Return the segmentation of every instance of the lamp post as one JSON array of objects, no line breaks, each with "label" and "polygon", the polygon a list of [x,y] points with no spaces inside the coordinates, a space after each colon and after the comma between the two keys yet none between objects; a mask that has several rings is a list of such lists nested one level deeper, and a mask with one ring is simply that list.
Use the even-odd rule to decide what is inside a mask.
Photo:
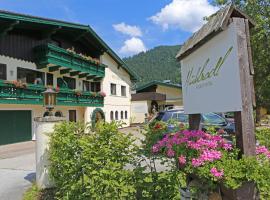
[{"label": "lamp post", "polygon": [[56,104],[56,96],[57,92],[56,92],[51,88],[47,88],[47,90],[43,92],[43,105],[48,111],[48,116],[53,116],[52,110],[53,110]]}]

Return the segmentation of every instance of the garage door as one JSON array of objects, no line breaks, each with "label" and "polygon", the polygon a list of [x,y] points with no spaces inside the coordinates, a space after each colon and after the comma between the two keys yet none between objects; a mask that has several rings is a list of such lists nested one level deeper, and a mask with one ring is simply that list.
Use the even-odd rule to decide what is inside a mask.
[{"label": "garage door", "polygon": [[31,140],[32,134],[31,111],[17,110],[19,111],[0,111],[0,145],[13,143]]}]

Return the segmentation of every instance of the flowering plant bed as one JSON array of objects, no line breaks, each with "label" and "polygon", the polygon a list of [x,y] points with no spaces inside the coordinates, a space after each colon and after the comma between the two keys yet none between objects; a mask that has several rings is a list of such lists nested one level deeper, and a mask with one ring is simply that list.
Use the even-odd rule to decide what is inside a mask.
[{"label": "flowering plant bed", "polygon": [[201,131],[195,131],[183,130],[175,133],[171,133],[165,134],[163,138],[155,143],[151,148],[152,153],[173,160],[176,167],[175,169],[186,173],[189,178],[191,175],[197,177],[202,184],[200,186],[196,185],[196,190],[202,189],[210,194],[222,185],[224,188],[236,190],[247,184],[249,181],[255,183],[260,193],[260,199],[268,199],[269,197],[268,191],[270,191],[270,174],[269,176],[270,168],[270,151],[264,146],[257,146],[256,151],[257,157],[243,157],[239,159],[239,150],[230,142],[226,140],[216,133],[212,134]]},{"label": "flowering plant bed", "polygon": [[19,88],[27,88],[27,83],[24,83],[20,81],[15,80],[13,81],[6,81],[3,83],[12,84],[14,87]]}]

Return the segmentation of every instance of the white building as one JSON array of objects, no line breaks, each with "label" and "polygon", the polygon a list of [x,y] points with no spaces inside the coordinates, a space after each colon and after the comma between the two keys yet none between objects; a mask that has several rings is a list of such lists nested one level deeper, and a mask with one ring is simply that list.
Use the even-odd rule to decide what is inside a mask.
[{"label": "white building", "polygon": [[[106,121],[121,120],[128,126],[130,122],[131,96],[131,92],[130,88],[136,76],[112,50],[89,26],[78,24],[14,13],[4,11],[0,11],[0,25],[1,23],[0,41],[0,145],[34,139],[35,137],[34,133],[35,127],[34,118],[43,116],[45,109],[42,105],[43,103],[43,96],[42,92],[48,87],[52,87],[58,91],[57,98],[57,105],[54,111],[56,115],[63,116],[70,121],[96,122],[96,118],[103,117]],[[104,92],[107,97],[103,97]]]}]

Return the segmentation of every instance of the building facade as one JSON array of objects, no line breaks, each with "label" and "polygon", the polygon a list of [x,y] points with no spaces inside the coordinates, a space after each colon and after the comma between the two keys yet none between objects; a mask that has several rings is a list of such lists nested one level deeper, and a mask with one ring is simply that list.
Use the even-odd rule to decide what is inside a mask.
[{"label": "building facade", "polygon": [[182,95],[182,89],[181,85],[177,84],[168,83],[160,81],[152,81],[136,89],[136,94],[132,94],[131,113],[131,119],[132,123],[144,123],[147,118],[151,118],[156,112],[166,109],[168,107],[183,106]]},{"label": "building facade", "polygon": [[0,145],[5,144],[35,139],[35,127],[34,118],[39,117],[46,116],[45,108],[42,106],[43,102],[43,93],[49,86],[57,91],[57,105],[54,111],[56,116],[65,117],[67,121],[80,121],[93,123],[102,118],[108,121],[117,120],[125,122],[125,126],[129,126],[131,107],[131,96],[130,87],[137,77],[112,50],[89,26],[61,21],[8,12],[4,11],[0,11],[0,113]]}]

